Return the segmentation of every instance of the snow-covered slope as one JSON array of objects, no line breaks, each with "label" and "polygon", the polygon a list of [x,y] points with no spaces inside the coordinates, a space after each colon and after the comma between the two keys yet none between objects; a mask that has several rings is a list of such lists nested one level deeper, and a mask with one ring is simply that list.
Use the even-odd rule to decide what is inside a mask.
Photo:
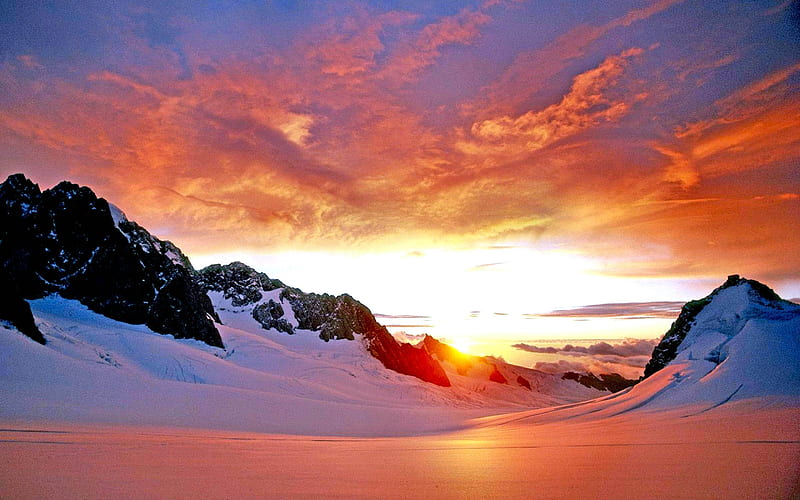
[{"label": "snow-covered slope", "polygon": [[[571,402],[593,397],[600,393],[552,376],[538,391],[492,383],[457,379],[453,387],[445,388],[385,369],[359,342],[322,342],[315,332],[298,329],[294,335],[261,328],[246,306],[235,306],[220,293],[213,296],[223,324],[218,327],[226,348],[216,348],[198,341],[156,334],[145,326],[122,323],[94,313],[77,301],[51,296],[29,302],[38,325],[48,342],[40,346],[14,329],[0,327],[0,422],[65,422],[207,428],[295,434],[334,435],[392,435],[415,434],[457,428],[472,417]],[[291,305],[285,305],[291,318]]]},{"label": "snow-covered slope", "polygon": [[[632,413],[674,415],[685,418],[734,407],[747,414],[768,407],[800,408],[800,305],[781,299],[763,284],[734,276],[707,297],[692,303],[701,305],[694,310],[674,351],[674,359],[631,388],[612,395],[548,410],[527,412],[510,418],[519,419],[531,418],[538,422],[577,418],[596,420]],[[673,339],[669,335],[676,330],[674,325],[654,352],[654,360]]]}]

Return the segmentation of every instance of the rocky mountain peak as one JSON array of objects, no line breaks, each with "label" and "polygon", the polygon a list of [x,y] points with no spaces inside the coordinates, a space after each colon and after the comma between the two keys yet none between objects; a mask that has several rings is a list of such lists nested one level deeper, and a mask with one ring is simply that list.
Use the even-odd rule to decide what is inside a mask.
[{"label": "rocky mountain peak", "polygon": [[724,283],[704,298],[688,302],[682,308],[678,317],[655,348],[650,360],[645,368],[643,378],[648,377],[661,369],[677,357],[680,351],[685,348],[687,343],[694,342],[692,330],[700,321],[717,324],[714,331],[727,332],[726,335],[734,335],[748,319],[768,311],[800,310],[800,307],[782,299],[769,287],[757,281],[743,278],[738,275],[730,275]]},{"label": "rocky mountain peak", "polygon": [[[287,286],[282,282],[239,262],[224,265],[211,265],[199,271],[196,278],[198,284],[210,292],[221,292],[224,299],[230,301],[231,306],[246,311],[251,307],[250,314],[265,329],[294,335],[296,330],[314,331],[322,341],[350,340],[361,341],[369,353],[380,361],[386,368],[443,386],[450,386],[450,381],[441,366],[426,350],[396,341],[386,328],[379,324],[370,310],[366,306],[347,294],[336,296],[328,294],[306,293],[297,288]],[[265,299],[265,294],[279,289],[280,293]]]},{"label": "rocky mountain peak", "polygon": [[96,312],[120,321],[146,325],[156,332],[173,335],[177,338],[193,338],[215,346],[222,346],[222,341],[210,317],[214,314],[209,298],[193,281],[190,266],[180,265],[181,261],[189,262],[174,245],[157,239],[133,222],[125,221],[118,225],[106,200],[97,197],[91,189],[65,181],[43,192],[22,174],[14,174],[0,185],[0,204],[6,208],[0,215],[0,268],[9,279],[17,284],[21,298],[32,299],[55,293],[67,298],[78,300]]},{"label": "rocky mountain peak", "polygon": [[262,298],[262,293],[286,287],[281,281],[271,278],[264,273],[259,272],[243,263],[236,261],[226,265],[214,264],[198,271],[196,279],[199,284],[208,291],[222,292],[226,299],[230,299],[233,306],[238,307],[258,303]]},{"label": "rocky mountain peak", "polygon": [[31,202],[37,199],[41,194],[39,187],[22,174],[14,174],[9,176],[5,182],[0,185],[0,200],[3,200],[6,207],[14,206],[20,202]]},{"label": "rocky mountain peak", "polygon": [[785,302],[776,292],[766,285],[754,280],[743,278],[736,274],[728,276],[725,282],[718,288],[712,292],[711,296],[718,295],[720,291],[731,288],[738,287],[744,287],[748,295],[754,300],[766,305],[768,305],[773,302],[778,303]]}]

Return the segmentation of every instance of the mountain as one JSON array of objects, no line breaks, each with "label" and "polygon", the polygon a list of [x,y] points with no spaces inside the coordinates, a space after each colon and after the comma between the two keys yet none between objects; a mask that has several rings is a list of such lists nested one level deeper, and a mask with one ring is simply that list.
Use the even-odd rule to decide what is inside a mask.
[{"label": "mountain", "polygon": [[651,359],[646,365],[643,378],[649,377],[677,358],[680,353],[689,350],[698,342],[698,338],[713,335],[708,331],[720,333],[726,337],[713,350],[703,353],[704,359],[720,364],[726,354],[726,344],[742,331],[745,327],[759,319],[791,317],[798,308],[796,304],[783,300],[771,289],[758,281],[745,279],[737,275],[730,275],[723,284],[706,297],[686,303],[682,308],[679,316],[654,349]]},{"label": "mountain", "polygon": [[[145,324],[155,332],[199,340],[213,347],[225,347],[215,323],[219,318],[207,292],[222,292],[222,306],[251,307],[253,317],[265,328],[291,334],[297,329],[317,332],[321,340],[358,339],[386,368],[442,386],[451,385],[444,370],[425,350],[396,341],[365,306],[348,295],[335,296],[301,292],[240,263],[211,266],[199,272],[194,270],[188,258],[171,242],[158,239],[133,221],[129,221],[121,210],[98,197],[88,188],[65,182],[44,191],[21,174],[15,174],[0,185],[0,204],[4,209],[0,216],[0,277],[3,293],[0,316],[37,342],[44,343],[45,339],[37,329],[25,299],[37,299],[53,294],[78,301],[102,315],[130,324]],[[265,292],[276,293],[262,300]]]},{"label": "mountain", "polygon": [[439,363],[425,351],[409,344],[396,341],[386,328],[379,324],[368,308],[347,294],[336,296],[326,294],[306,293],[297,288],[290,287],[239,262],[226,265],[212,265],[197,272],[197,282],[212,296],[217,309],[248,314],[265,330],[273,329],[292,336],[298,330],[313,332],[323,341],[342,340],[360,340],[370,354],[381,362],[386,368],[442,386],[449,387],[450,381]]},{"label": "mountain", "polygon": [[198,339],[212,346],[223,347],[222,340],[213,322],[214,313],[210,300],[194,282],[193,271],[187,259],[172,243],[155,238],[137,224],[126,219],[123,213],[88,189],[65,181],[45,192],[21,174],[14,174],[0,185],[0,278],[16,286],[18,298],[35,299],[54,293],[66,298],[76,299],[91,309],[110,318],[133,324],[145,324],[154,331],[180,338]]},{"label": "mountain", "polygon": [[[664,448],[663,443],[683,440],[693,451],[698,443],[713,443],[715,450],[711,456],[737,471],[741,462],[721,460],[728,455],[719,449],[726,441],[734,446],[752,446],[758,443],[769,443],[771,448],[762,452],[768,468],[774,467],[773,460],[785,450],[777,447],[797,443],[800,401],[800,305],[783,300],[768,287],[759,282],[733,275],[705,298],[687,303],[678,318],[656,348],[650,362],[651,372],[635,385],[616,393],[572,404],[480,419],[482,425],[518,426],[526,432],[536,431],[546,435],[546,429],[558,431],[560,425],[568,422],[583,429],[603,429],[602,441],[616,434],[629,446],[632,438]],[[797,449],[785,448],[788,463],[797,464]],[[695,452],[688,449],[681,452],[680,461]],[[756,456],[750,456],[750,460],[762,460]]]},{"label": "mountain", "polygon": [[[260,304],[271,300],[283,304],[285,317],[294,327],[294,335],[263,327],[253,316],[254,303],[234,307],[222,292],[210,292],[222,321],[217,326],[226,348],[221,349],[193,339],[177,339],[158,334],[146,326],[120,322],[100,315],[78,301],[54,295],[27,301],[47,345],[40,345],[1,321],[0,327],[0,422],[21,422],[26,426],[88,424],[176,427],[308,435],[379,436],[411,435],[462,428],[471,419],[500,412],[569,404],[606,394],[562,379],[556,375],[517,368],[530,381],[531,389],[514,384],[495,383],[484,376],[446,372],[452,385],[444,387],[390,370],[369,352],[362,336],[355,334],[355,340],[322,341],[319,332],[299,328],[290,304],[281,301],[279,289],[263,293]],[[416,353],[424,351],[404,343]]]},{"label": "mountain", "polygon": [[631,388],[611,396],[580,404],[569,412],[599,417],[618,415],[633,411],[678,411],[682,417],[703,414],[724,406],[744,405],[759,408],[769,405],[800,405],[800,305],[782,299],[771,289],[760,282],[731,275],[722,285],[704,298],[687,303],[674,323],[654,350],[642,380]]}]

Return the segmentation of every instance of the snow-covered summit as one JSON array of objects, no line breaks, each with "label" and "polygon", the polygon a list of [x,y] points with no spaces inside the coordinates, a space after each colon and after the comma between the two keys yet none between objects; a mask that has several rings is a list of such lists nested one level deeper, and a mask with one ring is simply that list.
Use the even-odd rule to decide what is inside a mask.
[{"label": "snow-covered summit", "polygon": [[616,414],[633,410],[646,411],[680,409],[688,416],[713,410],[724,405],[744,403],[760,406],[772,404],[800,404],[800,305],[781,299],[774,291],[759,282],[731,275],[726,282],[705,298],[687,303],[680,315],[654,351],[646,377],[631,389],[599,404],[603,410],[592,409],[605,414]]},{"label": "snow-covered summit", "polygon": [[783,300],[768,287],[758,282],[734,275],[705,298],[687,303],[680,315],[654,352],[648,376],[632,387],[612,395],[553,409],[531,411],[513,417],[515,421],[525,420],[538,424],[569,419],[574,421],[601,420],[605,423],[616,416],[627,425],[631,422],[625,415],[656,415],[664,421],[677,417],[681,421],[696,418],[711,418],[715,415],[752,415],[767,408],[800,408],[800,305]]},{"label": "snow-covered summit", "polygon": [[778,320],[787,319],[800,314],[800,306],[782,299],[771,289],[758,281],[746,279],[732,274],[723,284],[707,296],[699,300],[691,301],[684,305],[679,316],[654,350],[652,357],[645,369],[644,378],[649,377],[675,359],[698,358],[720,363],[724,360],[727,352],[727,343],[744,330],[748,323],[762,319],[771,319]]}]

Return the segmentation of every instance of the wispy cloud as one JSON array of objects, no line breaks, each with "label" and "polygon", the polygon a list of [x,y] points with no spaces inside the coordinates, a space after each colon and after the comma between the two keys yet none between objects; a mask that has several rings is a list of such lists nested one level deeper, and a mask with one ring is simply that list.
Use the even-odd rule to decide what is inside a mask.
[{"label": "wispy cloud", "polygon": [[597,67],[578,75],[574,78],[569,92],[557,103],[540,110],[531,110],[517,117],[505,116],[483,120],[472,125],[471,132],[473,136],[484,142],[480,145],[461,146],[469,151],[487,151],[495,148],[515,153],[519,151],[531,152],[544,147],[556,141],[602,122],[613,121],[626,113],[630,104],[622,100],[613,100],[606,96],[606,90],[615,83],[632,57],[642,54],[643,50],[637,47],[607,58]]},{"label": "wispy cloud", "polygon": [[445,17],[437,22],[425,26],[416,36],[413,40],[405,43],[391,56],[386,66],[379,74],[379,78],[392,80],[407,81],[416,78],[421,70],[435,63],[441,54],[440,49],[444,46],[455,44],[469,44],[480,35],[480,28],[490,22],[492,17],[478,10],[465,9],[454,15]]},{"label": "wispy cloud", "polygon": [[468,271],[479,271],[492,270],[492,269],[502,265],[506,263],[502,262],[496,262],[494,263],[488,263],[476,265],[468,269]]},{"label": "wispy cloud", "polygon": [[[766,16],[764,6],[742,4],[694,25],[711,8],[704,3],[661,0],[633,9],[601,1],[569,16],[554,3],[489,2],[467,9],[439,2],[410,11],[344,3],[296,13],[274,3],[242,4],[214,13],[170,10],[143,16],[141,8],[122,4],[101,16],[71,3],[52,12],[36,10],[37,20],[3,25],[8,56],[0,62],[0,144],[5,175],[20,170],[48,182],[66,178],[90,185],[125,208],[131,217],[177,240],[189,253],[245,249],[274,252],[294,248],[365,252],[504,244],[566,249],[602,262],[606,274],[616,276],[723,276],[733,271],[760,277],[798,278],[800,233],[784,230],[800,223],[796,169],[800,140],[800,67],[787,37],[764,38],[757,34],[795,28],[778,9]],[[63,40],[63,51],[15,34],[47,20],[88,36]],[[738,38],[714,36],[719,27],[731,25]],[[502,269],[489,258],[472,271]],[[599,307],[582,315],[614,314]]]},{"label": "wispy cloud", "polygon": [[550,312],[537,314],[526,314],[530,317],[571,317],[575,318],[586,317],[634,318],[676,318],[684,302],[659,301],[661,302],[637,302],[600,304],[588,305],[570,309],[555,310]]},{"label": "wispy cloud", "polygon": [[575,26],[540,48],[520,53],[501,76],[487,88],[479,103],[471,103],[465,108],[471,113],[477,113],[483,117],[488,114],[513,113],[534,94],[542,89],[548,81],[557,75],[574,62],[586,56],[594,44],[615,29],[625,28],[665,11],[686,0],[660,0],[642,8],[631,10],[601,25],[581,24]]},{"label": "wispy cloud", "polygon": [[431,316],[425,315],[393,315],[376,313],[374,316],[380,319],[431,319]]}]

